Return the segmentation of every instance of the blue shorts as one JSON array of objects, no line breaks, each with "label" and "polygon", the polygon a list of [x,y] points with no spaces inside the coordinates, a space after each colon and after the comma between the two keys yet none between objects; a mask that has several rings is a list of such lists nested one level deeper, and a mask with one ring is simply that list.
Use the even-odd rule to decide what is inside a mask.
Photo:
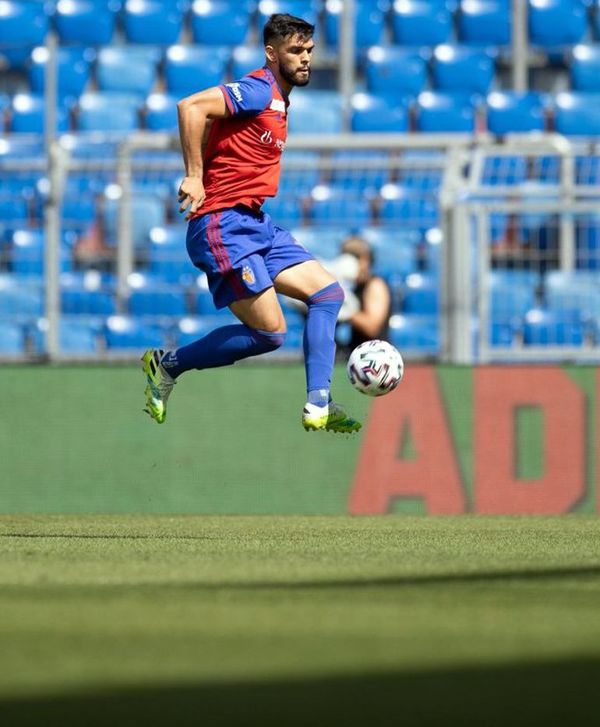
[{"label": "blue shorts", "polygon": [[272,286],[275,278],[281,271],[294,265],[314,259],[312,255],[285,230],[275,225],[268,214],[261,212],[256,213],[244,207],[235,207],[205,214],[193,219],[189,223],[186,242],[188,253],[194,265],[206,273],[210,290],[216,308],[223,308],[234,301],[252,296]]}]

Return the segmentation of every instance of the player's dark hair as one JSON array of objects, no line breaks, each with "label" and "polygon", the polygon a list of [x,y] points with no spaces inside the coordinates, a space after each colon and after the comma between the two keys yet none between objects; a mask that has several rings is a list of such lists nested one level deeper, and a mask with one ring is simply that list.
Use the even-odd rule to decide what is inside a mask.
[{"label": "player's dark hair", "polygon": [[287,14],[273,14],[269,18],[263,29],[263,35],[264,45],[272,45],[295,35],[298,35],[303,41],[312,38],[316,27],[300,18]]}]

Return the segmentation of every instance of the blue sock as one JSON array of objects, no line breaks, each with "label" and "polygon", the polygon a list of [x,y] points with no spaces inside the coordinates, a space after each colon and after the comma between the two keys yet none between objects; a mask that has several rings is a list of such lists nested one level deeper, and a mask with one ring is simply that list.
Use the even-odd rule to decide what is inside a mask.
[{"label": "blue sock", "polygon": [[188,345],[166,353],[162,360],[162,364],[167,372],[175,379],[183,372],[193,369],[204,369],[225,366],[232,364],[238,360],[275,350],[284,343],[285,333],[281,332],[270,332],[253,329],[243,324],[234,324],[215,329],[201,339]]},{"label": "blue sock", "polygon": [[308,312],[305,326],[303,343],[308,397],[308,402],[321,406],[327,404],[330,399],[329,390],[335,355],[335,330],[338,314],[344,299],[344,294],[340,285],[336,281],[314,294],[307,300]]}]

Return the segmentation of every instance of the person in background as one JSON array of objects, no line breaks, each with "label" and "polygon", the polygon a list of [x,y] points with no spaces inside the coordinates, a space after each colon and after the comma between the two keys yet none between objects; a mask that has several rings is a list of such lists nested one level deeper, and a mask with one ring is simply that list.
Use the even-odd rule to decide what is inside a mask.
[{"label": "person in background", "polygon": [[350,340],[345,347],[348,353],[364,341],[375,339],[388,340],[389,330],[389,319],[391,311],[391,294],[388,286],[383,278],[373,273],[374,256],[371,247],[368,242],[359,236],[352,235],[343,242],[341,248],[341,256],[351,256],[357,260],[355,278],[352,286],[346,289],[346,301],[340,315],[340,320],[350,324],[351,331]]}]

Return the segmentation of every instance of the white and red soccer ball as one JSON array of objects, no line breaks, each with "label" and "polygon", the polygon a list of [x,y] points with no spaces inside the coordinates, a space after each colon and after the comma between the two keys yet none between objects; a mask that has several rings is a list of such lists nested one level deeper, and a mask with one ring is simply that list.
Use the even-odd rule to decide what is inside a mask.
[{"label": "white and red soccer ball", "polygon": [[404,363],[401,355],[397,349],[388,342],[380,340],[370,340],[359,345],[351,353],[347,363],[347,373],[352,386],[361,393],[371,396],[382,396],[394,390],[402,379],[404,372]]}]

